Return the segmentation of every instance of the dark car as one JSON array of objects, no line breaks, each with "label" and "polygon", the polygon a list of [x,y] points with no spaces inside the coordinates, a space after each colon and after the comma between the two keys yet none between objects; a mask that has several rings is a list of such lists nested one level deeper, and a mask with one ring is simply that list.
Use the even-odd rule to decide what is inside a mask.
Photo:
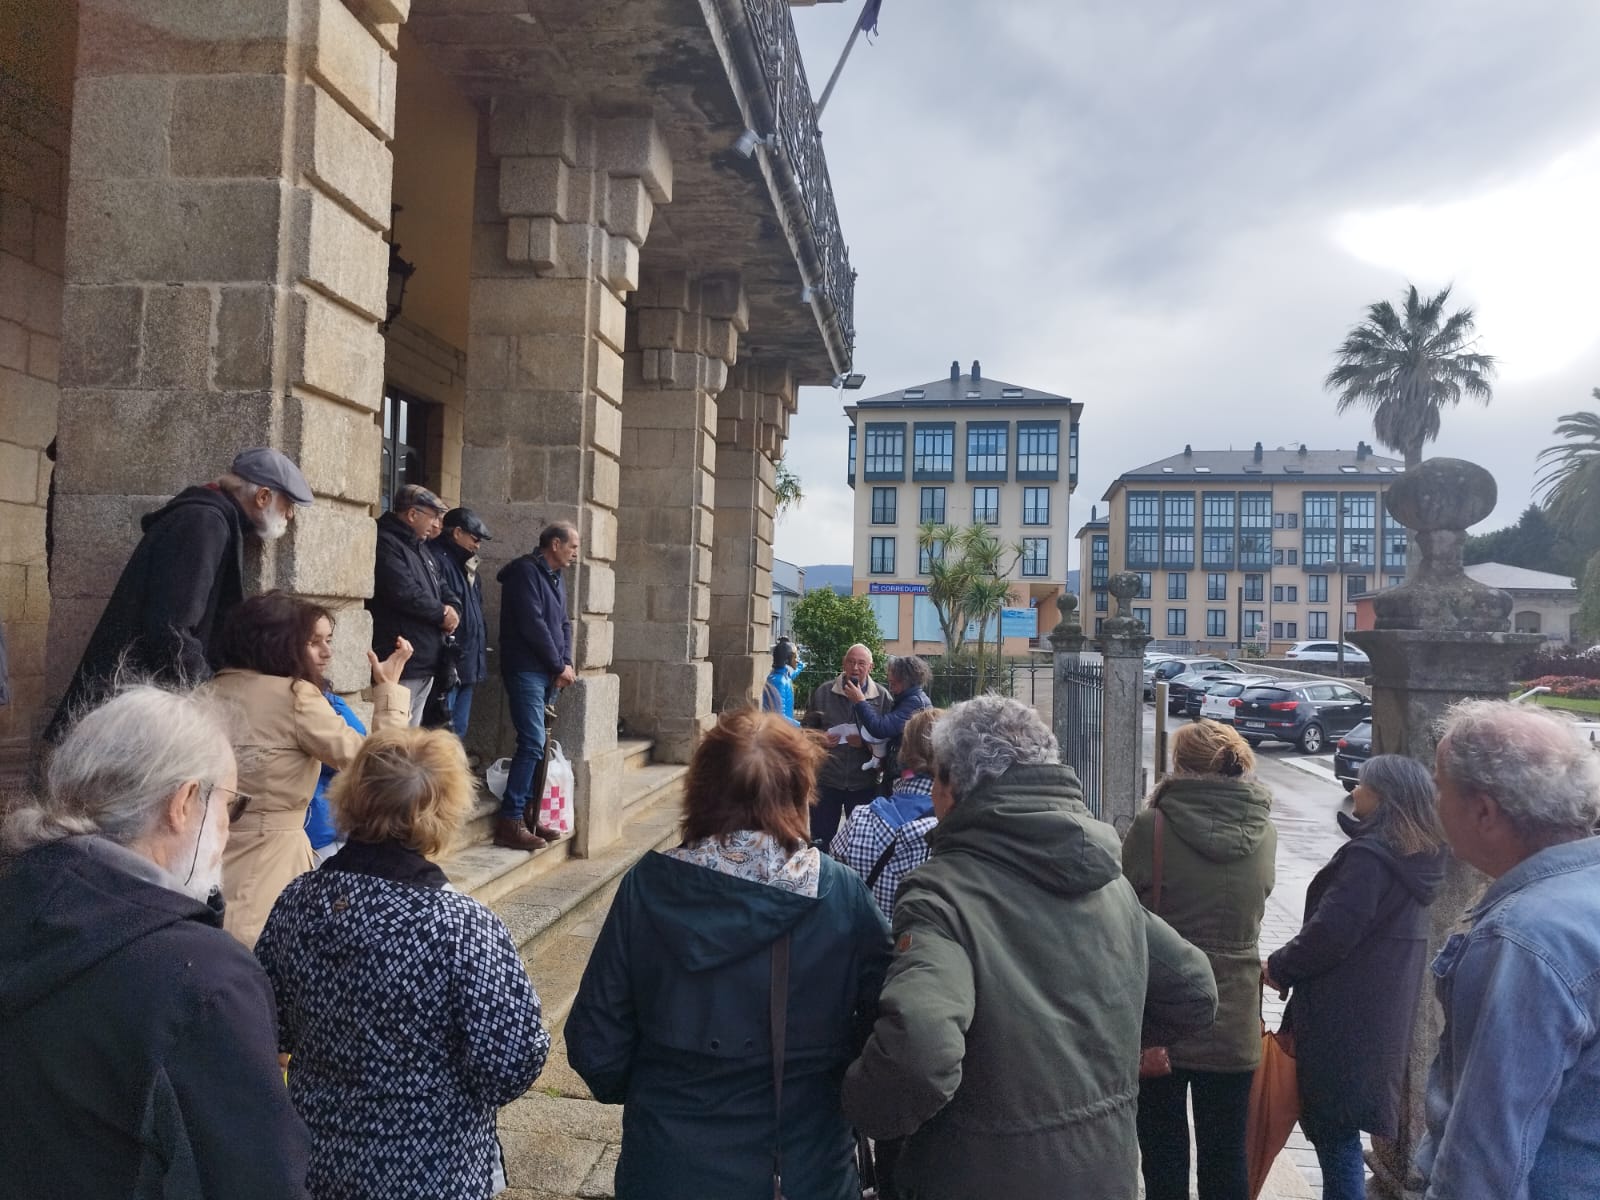
[{"label": "dark car", "polygon": [[1356,786],[1360,768],[1372,754],[1373,731],[1370,719],[1361,722],[1336,741],[1333,763],[1334,772],[1347,792],[1352,792]]},{"label": "dark car", "polygon": [[1147,670],[1145,690],[1146,699],[1153,699],[1155,684],[1164,680],[1169,681],[1181,674],[1190,673],[1226,673],[1243,674],[1243,668],[1209,656],[1172,657],[1156,663]]},{"label": "dark car", "polygon": [[1305,753],[1314,754],[1326,749],[1330,738],[1342,737],[1371,714],[1371,703],[1357,691],[1339,682],[1297,684],[1265,684],[1247,689],[1239,698],[1240,702],[1235,711],[1234,727],[1253,745],[1265,741],[1295,742]]}]

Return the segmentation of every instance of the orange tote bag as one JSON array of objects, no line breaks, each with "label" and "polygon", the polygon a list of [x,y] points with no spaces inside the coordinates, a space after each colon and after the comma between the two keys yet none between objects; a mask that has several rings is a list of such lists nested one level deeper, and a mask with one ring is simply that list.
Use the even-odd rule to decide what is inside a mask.
[{"label": "orange tote bag", "polygon": [[1300,1102],[1292,1033],[1286,1029],[1268,1032],[1263,1021],[1261,1061],[1254,1076],[1249,1100],[1246,1151],[1252,1200],[1260,1195],[1274,1162],[1283,1149],[1300,1115]]}]

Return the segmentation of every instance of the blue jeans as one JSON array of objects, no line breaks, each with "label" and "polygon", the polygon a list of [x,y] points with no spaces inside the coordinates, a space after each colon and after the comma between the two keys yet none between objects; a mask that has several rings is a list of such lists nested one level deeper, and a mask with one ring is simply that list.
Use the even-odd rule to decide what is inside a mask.
[{"label": "blue jeans", "polygon": [[545,704],[554,687],[554,676],[544,672],[530,671],[507,674],[504,679],[513,724],[517,735],[516,749],[511,761],[508,780],[500,812],[501,817],[521,819],[530,800],[537,805],[537,799],[531,796],[533,782],[538,765],[544,756],[546,735],[545,722]]},{"label": "blue jeans", "polygon": [[1320,1123],[1312,1112],[1302,1113],[1301,1125],[1302,1131],[1315,1149],[1322,1174],[1324,1200],[1366,1200],[1365,1184],[1366,1174],[1360,1130]]},{"label": "blue jeans", "polygon": [[468,728],[475,685],[460,685],[451,692],[448,701],[451,717],[450,726],[459,738],[465,738]]}]

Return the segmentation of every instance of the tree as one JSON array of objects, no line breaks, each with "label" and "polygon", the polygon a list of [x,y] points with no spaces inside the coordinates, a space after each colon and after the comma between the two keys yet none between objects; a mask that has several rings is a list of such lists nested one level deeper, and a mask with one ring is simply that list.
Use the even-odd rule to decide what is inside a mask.
[{"label": "tree", "polygon": [[883,662],[882,638],[873,609],[866,595],[840,596],[829,588],[819,588],[806,593],[795,606],[793,621],[795,640],[806,649],[806,667],[795,683],[797,705],[803,704],[814,688],[837,674],[847,649],[854,644],[863,644],[872,652],[875,676],[882,678]]},{"label": "tree", "polygon": [[[1554,432],[1567,440],[1547,448],[1538,456],[1544,470],[1536,483],[1536,495],[1542,496],[1544,507],[1555,525],[1585,557],[1600,548],[1600,412],[1574,412],[1562,416]],[[1593,397],[1600,402],[1600,388],[1594,388]]]},{"label": "tree", "polygon": [[777,464],[775,486],[775,516],[780,517],[803,504],[804,496],[801,480],[791,469],[785,461],[780,460]]},{"label": "tree", "polygon": [[1341,414],[1361,406],[1372,410],[1375,439],[1404,457],[1407,468],[1421,463],[1424,444],[1439,437],[1441,412],[1466,397],[1487,404],[1492,397],[1491,379],[1497,367],[1494,357],[1470,351],[1476,343],[1474,310],[1464,307],[1445,318],[1443,309],[1452,289],[1448,286],[1425,301],[1412,284],[1405,295],[1403,317],[1387,300],[1372,304],[1362,322],[1352,328],[1335,354],[1336,366],[1326,377],[1324,387],[1338,392],[1337,409]]},{"label": "tree", "polygon": [[950,659],[959,656],[965,646],[967,625],[975,620],[978,628],[976,666],[981,687],[988,628],[1003,608],[1010,589],[1007,574],[1021,553],[1020,547],[1003,544],[984,524],[975,523],[963,529],[928,522],[919,528],[918,548],[930,554],[928,595],[935,608]]},{"label": "tree", "polygon": [[1551,521],[1545,509],[1536,504],[1530,504],[1514,525],[1482,534],[1468,535],[1464,549],[1464,561],[1468,564],[1497,562],[1533,570],[1570,575],[1581,571],[1583,558],[1573,553],[1573,548]]},{"label": "tree", "polygon": [[1592,641],[1600,640],[1600,553],[1596,553],[1591,559],[1583,576],[1580,592],[1580,606],[1574,622],[1576,633],[1582,638]]}]

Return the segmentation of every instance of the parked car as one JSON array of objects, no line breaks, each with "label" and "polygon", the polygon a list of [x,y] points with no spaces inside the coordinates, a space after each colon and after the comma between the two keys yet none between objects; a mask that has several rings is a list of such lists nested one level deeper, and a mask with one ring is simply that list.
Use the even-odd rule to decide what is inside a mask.
[{"label": "parked car", "polygon": [[[1285,653],[1285,659],[1319,662],[1338,662],[1340,645],[1337,641],[1319,640],[1298,642]],[[1345,642],[1344,647],[1344,662],[1367,664],[1371,661],[1366,653],[1353,643]]]},{"label": "parked car", "polygon": [[[1203,699],[1212,687],[1223,682],[1241,681],[1250,678],[1263,681],[1266,677],[1248,677],[1234,668],[1229,670],[1209,669],[1181,674],[1168,681],[1168,707],[1170,715],[1184,715],[1192,719],[1198,717]],[[1233,664],[1223,664],[1231,669]]]},{"label": "parked car", "polygon": [[1296,684],[1279,682],[1248,687],[1240,696],[1234,722],[1235,728],[1253,745],[1267,740],[1295,743],[1307,754],[1319,753],[1327,747],[1330,738],[1342,737],[1371,714],[1371,703],[1358,692],[1343,684],[1333,682]]},{"label": "parked car", "polygon": [[[1249,687],[1271,682],[1274,677],[1266,676],[1247,676],[1236,679],[1224,679],[1213,681],[1200,697],[1199,711],[1192,715],[1226,724],[1232,724],[1239,697]],[[1191,692],[1190,699],[1195,699],[1195,695]]]},{"label": "parked car", "polygon": [[1219,672],[1243,674],[1245,669],[1210,656],[1176,657],[1164,660],[1154,665],[1146,674],[1145,699],[1153,699],[1155,682],[1164,680],[1169,681],[1179,675],[1190,672]]},{"label": "parked car", "polygon": [[1360,768],[1372,754],[1373,733],[1371,721],[1367,719],[1359,723],[1336,742],[1333,763],[1334,773],[1343,785],[1346,792],[1353,792],[1357,784]]}]

